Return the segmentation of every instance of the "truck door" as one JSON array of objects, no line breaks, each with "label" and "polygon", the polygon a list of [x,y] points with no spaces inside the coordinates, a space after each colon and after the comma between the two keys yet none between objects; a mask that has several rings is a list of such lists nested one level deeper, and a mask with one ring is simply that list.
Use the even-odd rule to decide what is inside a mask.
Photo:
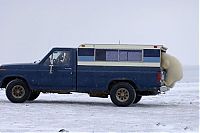
[{"label": "truck door", "polygon": [[46,59],[40,66],[39,74],[40,76],[38,82],[38,84],[39,88],[44,89],[59,90],[63,90],[70,91],[75,90],[72,88],[75,88],[73,77],[73,64],[74,62],[72,58],[72,49],[63,49],[65,50],[59,49],[61,50],[53,50]]}]

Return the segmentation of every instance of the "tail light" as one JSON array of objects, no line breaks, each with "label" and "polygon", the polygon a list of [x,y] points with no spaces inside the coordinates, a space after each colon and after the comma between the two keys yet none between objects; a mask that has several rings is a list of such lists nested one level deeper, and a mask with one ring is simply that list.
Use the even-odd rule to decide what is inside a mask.
[{"label": "tail light", "polygon": [[161,72],[157,72],[156,77],[156,79],[159,83],[161,80]]}]

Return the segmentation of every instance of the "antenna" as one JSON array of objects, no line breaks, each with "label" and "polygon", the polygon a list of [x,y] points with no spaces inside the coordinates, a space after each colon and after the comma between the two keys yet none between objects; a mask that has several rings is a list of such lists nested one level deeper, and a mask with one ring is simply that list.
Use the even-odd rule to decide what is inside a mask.
[{"label": "antenna", "polygon": [[120,41],[119,39],[119,43],[120,45]]}]

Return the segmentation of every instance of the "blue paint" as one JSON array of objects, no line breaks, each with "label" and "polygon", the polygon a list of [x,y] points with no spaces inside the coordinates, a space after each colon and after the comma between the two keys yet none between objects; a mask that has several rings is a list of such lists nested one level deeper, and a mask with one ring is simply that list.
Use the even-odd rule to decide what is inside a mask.
[{"label": "blue paint", "polygon": [[143,91],[150,90],[157,87],[158,88],[160,87],[160,83],[156,79],[156,73],[160,71],[160,67],[139,67],[121,66],[77,66],[77,86],[78,92],[96,92],[107,91],[108,85],[112,80],[130,80],[134,82],[137,87],[138,90]]},{"label": "blue paint", "polygon": [[160,62],[160,57],[143,57],[143,62]]},{"label": "blue paint", "polygon": [[94,61],[94,56],[78,56],[78,61]]}]

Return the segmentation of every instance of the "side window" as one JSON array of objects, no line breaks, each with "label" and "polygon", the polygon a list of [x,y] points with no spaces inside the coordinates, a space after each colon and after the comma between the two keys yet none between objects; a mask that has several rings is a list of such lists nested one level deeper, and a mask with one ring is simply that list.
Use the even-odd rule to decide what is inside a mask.
[{"label": "side window", "polygon": [[128,61],[142,61],[142,50],[132,50],[134,51],[129,51],[128,54]]},{"label": "side window", "polygon": [[95,59],[97,61],[106,61],[106,50],[104,49],[96,49],[95,56],[96,54]]},{"label": "side window", "polygon": [[107,50],[106,53],[106,61],[118,61],[118,50]]},{"label": "side window", "polygon": [[78,51],[78,61],[94,61],[94,49],[92,48],[79,48]]},{"label": "side window", "polygon": [[96,51],[95,56],[96,54],[95,59],[97,61],[118,61],[118,50],[112,50],[100,49],[96,49]]},{"label": "side window", "polygon": [[119,60],[122,61],[128,61],[128,51],[119,51]]},{"label": "side window", "polygon": [[54,51],[46,60],[44,63],[44,65],[50,65],[51,64],[59,66],[59,65],[63,66],[61,65],[69,65],[70,61],[70,52],[68,51]]},{"label": "side window", "polygon": [[119,53],[119,60],[122,61],[142,61],[142,50],[120,50]]},{"label": "side window", "polygon": [[118,50],[104,49],[96,49],[95,56],[95,61],[134,61],[138,62],[142,61],[142,57],[143,55],[142,50],[119,50],[119,53]]}]

